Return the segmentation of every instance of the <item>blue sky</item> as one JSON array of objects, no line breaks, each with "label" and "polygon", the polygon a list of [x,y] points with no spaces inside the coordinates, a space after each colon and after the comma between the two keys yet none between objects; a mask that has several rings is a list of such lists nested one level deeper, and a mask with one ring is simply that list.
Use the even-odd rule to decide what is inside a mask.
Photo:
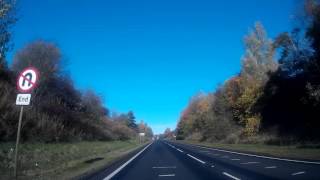
[{"label": "blue sky", "polygon": [[292,14],[295,10],[295,0],[267,0],[263,1],[249,0],[240,1],[216,0],[205,1],[201,0],[142,0],[105,0],[20,0],[18,15],[20,19],[13,29],[14,33],[13,37],[14,47],[9,54],[9,62],[15,52],[32,40],[43,39],[56,43],[62,50],[66,64],[66,68],[79,89],[93,89],[99,94],[103,96],[105,105],[113,111],[121,112],[134,111],[138,121],[143,120],[151,126],[155,133],[162,133],[166,127],[175,128],[181,111],[185,108],[191,96],[199,92],[207,92],[212,91],[220,84],[240,70],[240,60],[244,50],[242,40],[244,36],[256,21],[261,21],[265,27],[270,37],[275,37],[278,33],[289,30],[293,23]]}]

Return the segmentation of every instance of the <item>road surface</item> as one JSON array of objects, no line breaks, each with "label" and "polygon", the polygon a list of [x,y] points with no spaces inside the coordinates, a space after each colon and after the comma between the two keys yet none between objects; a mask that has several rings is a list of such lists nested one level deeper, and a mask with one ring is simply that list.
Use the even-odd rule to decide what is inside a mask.
[{"label": "road surface", "polygon": [[260,180],[267,179],[320,179],[320,162],[315,162],[276,158],[242,153],[237,152],[192,145],[188,145],[169,141],[155,141],[150,144],[128,159],[111,172],[107,170],[99,173],[89,179],[120,180],[151,180],[155,179],[172,180],[192,180],[223,179],[227,180],[252,179],[256,179]]}]

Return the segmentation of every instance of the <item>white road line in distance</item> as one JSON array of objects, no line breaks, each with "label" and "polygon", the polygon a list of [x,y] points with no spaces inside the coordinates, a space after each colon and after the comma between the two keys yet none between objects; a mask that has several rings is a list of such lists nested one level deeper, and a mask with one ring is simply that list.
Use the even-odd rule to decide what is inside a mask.
[{"label": "white road line in distance", "polygon": [[175,166],[158,166],[154,167],[151,168],[155,169],[174,169],[177,167]]},{"label": "white road line in distance", "polygon": [[[281,158],[265,156],[261,155],[257,155],[244,153],[237,152],[226,150],[218,149],[214,148],[210,148],[201,146],[195,146],[197,147],[205,149],[209,149],[217,151],[230,153],[235,154],[247,156],[254,157],[262,158],[267,159],[277,160],[281,161],[294,162],[298,163],[313,164],[319,164],[320,166],[320,162],[312,161],[297,160],[291,159]],[[195,145],[191,145],[187,144],[190,146],[194,146]]]},{"label": "white road line in distance", "polygon": [[174,174],[160,174],[157,176],[162,177],[172,177],[176,175]]},{"label": "white road line in distance", "polygon": [[292,173],[291,175],[293,176],[302,174],[306,173],[303,171],[299,171],[301,172]]},{"label": "white road line in distance", "polygon": [[203,164],[207,163],[189,154],[186,155],[194,159],[195,160],[196,160],[201,163]]},{"label": "white road line in distance", "polygon": [[258,164],[260,162],[246,162],[244,163],[239,163],[242,164]]},{"label": "white road line in distance", "polygon": [[241,179],[234,176],[226,172],[223,172],[224,175],[229,177],[235,180],[241,180]]},{"label": "white road line in distance", "polygon": [[265,169],[273,169],[278,167],[276,166],[269,166],[265,167]]},{"label": "white road line in distance", "polygon": [[241,159],[230,159],[233,161],[239,161]]},{"label": "white road line in distance", "polygon": [[216,166],[212,165],[210,166],[213,168]]},{"label": "white road line in distance", "polygon": [[139,152],[134,156],[128,160],[128,161],[123,164],[118,168],[106,177],[102,180],[110,180],[112,178],[118,173],[126,166],[131,162],[143,152],[153,143],[151,143],[148,145]]},{"label": "white road line in distance", "polygon": [[183,153],[185,151],[181,151],[183,150],[177,148],[176,150],[178,150],[178,151]]}]

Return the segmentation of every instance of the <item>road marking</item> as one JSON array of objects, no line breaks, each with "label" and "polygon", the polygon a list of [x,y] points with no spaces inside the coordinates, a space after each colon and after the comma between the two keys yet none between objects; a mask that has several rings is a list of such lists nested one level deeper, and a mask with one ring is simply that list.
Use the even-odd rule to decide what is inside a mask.
[{"label": "road marking", "polygon": [[230,159],[234,161],[239,161],[241,159]]},{"label": "road marking", "polygon": [[264,168],[268,169],[273,169],[278,167],[276,166],[268,166]]},{"label": "road marking", "polygon": [[180,152],[184,152],[182,150],[177,148],[177,150]]},{"label": "road marking", "polygon": [[213,168],[216,166],[212,165],[210,166]]},{"label": "road marking", "polygon": [[[208,149],[217,151],[230,153],[235,154],[248,156],[253,157],[263,158],[267,159],[278,160],[282,161],[293,162],[309,164],[319,164],[320,166],[320,162],[310,161],[296,160],[292,159],[280,158],[265,156],[261,155],[257,155],[244,153],[237,152],[226,150],[218,149],[214,148],[210,148],[201,146],[195,146],[197,147],[205,149]],[[190,145],[188,146],[192,146],[194,145]]]},{"label": "road marking", "polygon": [[174,169],[177,167],[175,166],[164,166],[160,167],[161,166],[157,167],[151,167],[154,169]]},{"label": "road marking", "polygon": [[143,149],[134,156],[131,158],[126,162],[110,174],[106,177],[105,176],[104,180],[110,180],[112,178],[118,173],[126,166],[131,162],[137,157],[151,145],[153,143],[151,143]]},{"label": "road marking", "polygon": [[205,164],[205,162],[189,154],[187,154],[188,156],[194,159],[203,164]]},{"label": "road marking", "polygon": [[300,172],[298,172],[291,174],[293,176],[303,174],[306,172],[302,171]]},{"label": "road marking", "polygon": [[242,164],[258,164],[260,162],[247,162],[245,163],[239,163]]},{"label": "road marking", "polygon": [[176,175],[174,174],[161,174],[157,176],[161,177],[172,177]]},{"label": "road marking", "polygon": [[223,174],[235,180],[242,180],[228,173],[224,172],[223,173]]},{"label": "road marking", "polygon": [[215,156],[219,156],[219,154],[212,154]]}]

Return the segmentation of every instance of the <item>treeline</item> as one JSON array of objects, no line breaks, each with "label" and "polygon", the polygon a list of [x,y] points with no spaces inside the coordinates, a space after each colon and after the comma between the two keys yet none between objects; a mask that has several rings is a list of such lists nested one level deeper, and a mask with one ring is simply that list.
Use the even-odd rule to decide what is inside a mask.
[{"label": "treeline", "polygon": [[301,24],[291,31],[282,33],[272,40],[268,38],[266,32],[261,23],[256,23],[254,27],[244,38],[245,51],[241,61],[241,69],[239,74],[229,79],[214,92],[206,94],[197,94],[190,101],[187,107],[182,113],[176,129],[177,139],[191,139],[195,140],[234,143],[253,143],[260,142],[278,144],[301,142],[319,142],[320,138],[320,66],[320,6],[319,1],[305,1],[303,15],[296,19],[296,24]]},{"label": "treeline", "polygon": [[0,141],[14,141],[16,137],[19,109],[15,104],[16,96],[17,92],[16,87],[16,81],[18,73],[23,69],[30,66],[37,68],[40,72],[40,80],[38,85],[32,94],[32,105],[25,107],[25,111],[22,123],[21,137],[23,141],[55,142],[62,141],[99,140],[125,140],[137,137],[139,132],[145,132],[149,139],[153,135],[150,127],[146,124],[142,122],[140,124],[136,123],[135,117],[133,112],[124,113],[118,114],[114,113],[110,113],[109,109],[103,106],[101,97],[91,90],[79,91],[74,85],[70,77],[65,71],[63,65],[64,63],[61,51],[55,44],[43,41],[36,41],[29,44],[15,54],[12,64],[12,66],[8,67],[5,55],[10,48],[11,26],[16,22],[15,11],[15,1],[8,0],[4,0],[0,2],[0,64]]}]

